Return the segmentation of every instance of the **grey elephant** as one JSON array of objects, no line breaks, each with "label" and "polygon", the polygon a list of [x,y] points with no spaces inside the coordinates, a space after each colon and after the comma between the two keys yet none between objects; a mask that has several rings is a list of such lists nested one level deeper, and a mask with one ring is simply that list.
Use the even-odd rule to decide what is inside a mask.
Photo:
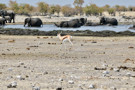
[{"label": "grey elephant", "polygon": [[118,23],[117,19],[113,18],[109,18],[101,17],[100,22],[101,25],[118,25]]},{"label": "grey elephant", "polygon": [[1,17],[0,18],[0,25],[3,25],[1,26],[5,25],[6,21],[5,18]]},{"label": "grey elephant", "polygon": [[0,16],[4,17],[9,16],[11,19],[10,24],[13,20],[13,23],[15,23],[15,13],[14,12],[10,10],[11,11],[1,10],[0,11]]},{"label": "grey elephant", "polygon": [[134,29],[135,31],[135,24],[131,27],[128,28],[130,29]]},{"label": "grey elephant", "polygon": [[87,19],[85,18],[81,18],[77,19],[73,19],[69,21],[64,21],[57,23],[53,23],[58,27],[65,27],[70,28],[68,27],[75,28],[76,28],[84,25],[87,21]]},{"label": "grey elephant", "polygon": [[39,18],[26,18],[24,22],[24,28],[27,23],[28,27],[39,27],[43,26],[42,20]]}]

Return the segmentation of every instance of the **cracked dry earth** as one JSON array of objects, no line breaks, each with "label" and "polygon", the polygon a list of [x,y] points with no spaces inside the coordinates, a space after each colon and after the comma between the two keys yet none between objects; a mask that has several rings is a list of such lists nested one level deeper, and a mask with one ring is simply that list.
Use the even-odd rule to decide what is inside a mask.
[{"label": "cracked dry earth", "polygon": [[[77,37],[73,36],[73,46],[71,46],[69,42],[65,42],[66,49],[62,44],[60,40],[55,36],[10,36],[0,35],[0,90],[57,90],[90,90],[88,89],[97,90],[135,90],[135,37]],[[17,84],[13,84],[14,81]]]}]

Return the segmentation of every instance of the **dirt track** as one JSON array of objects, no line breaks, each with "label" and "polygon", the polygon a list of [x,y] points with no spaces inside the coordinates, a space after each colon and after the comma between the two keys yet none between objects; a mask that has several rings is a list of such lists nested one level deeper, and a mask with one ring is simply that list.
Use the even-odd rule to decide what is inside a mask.
[{"label": "dirt track", "polygon": [[[135,64],[134,65],[135,59],[135,37],[103,37],[105,38],[99,37],[73,37],[73,46],[71,46],[69,42],[66,42],[66,50],[57,37],[37,36],[5,36],[1,35],[0,38],[0,89],[3,90],[11,89],[6,87],[13,81],[17,82],[17,87],[12,90],[30,90],[33,88],[39,87],[42,90],[56,90],[56,88],[61,87],[65,90],[87,90],[91,88],[95,89],[108,90],[115,90],[115,88],[119,90],[135,90],[135,74],[134,70]],[[18,78],[19,75],[22,78]]]}]

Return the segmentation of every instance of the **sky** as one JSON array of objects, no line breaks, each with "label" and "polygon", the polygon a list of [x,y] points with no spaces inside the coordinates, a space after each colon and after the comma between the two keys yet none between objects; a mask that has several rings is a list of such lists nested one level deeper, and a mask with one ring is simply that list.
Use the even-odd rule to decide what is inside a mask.
[{"label": "sky", "polygon": [[[127,7],[130,6],[135,6],[135,0],[84,0],[84,2],[83,6],[85,6],[91,4],[95,4],[100,7],[101,6],[105,6],[107,4],[111,6],[119,5],[123,6],[122,5]],[[48,3],[50,5],[56,5],[57,4],[62,6],[66,5],[70,5],[73,6],[73,4],[74,0],[13,0],[11,1],[16,1],[18,3],[27,3],[31,5],[36,6],[38,2],[42,2],[41,1]],[[8,5],[8,4],[10,0],[0,0],[0,3],[3,3]]]}]

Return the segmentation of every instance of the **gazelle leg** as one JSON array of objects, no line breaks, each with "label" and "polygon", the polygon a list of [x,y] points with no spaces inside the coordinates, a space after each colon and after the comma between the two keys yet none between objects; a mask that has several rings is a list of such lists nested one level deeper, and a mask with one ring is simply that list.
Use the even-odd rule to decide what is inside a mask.
[{"label": "gazelle leg", "polygon": [[60,47],[61,45],[60,50],[62,50],[62,48],[63,42],[62,44],[61,42],[61,44]]},{"label": "gazelle leg", "polygon": [[62,44],[63,44],[65,49],[66,49],[65,42],[63,40]]},{"label": "gazelle leg", "polygon": [[74,44],[70,41],[72,40],[68,40],[71,44],[72,45]]}]

